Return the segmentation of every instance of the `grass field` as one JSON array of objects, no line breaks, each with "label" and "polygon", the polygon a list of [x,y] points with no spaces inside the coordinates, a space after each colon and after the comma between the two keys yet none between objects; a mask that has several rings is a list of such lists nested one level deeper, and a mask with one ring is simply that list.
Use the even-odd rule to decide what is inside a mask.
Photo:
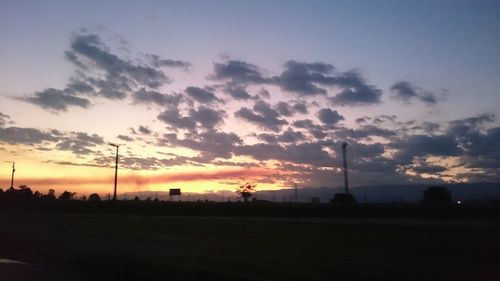
[{"label": "grass field", "polygon": [[[500,229],[390,226],[359,224],[338,224],[289,220],[283,221],[200,218],[177,218],[156,216],[70,215],[31,213],[5,213],[0,213],[0,258],[13,258],[36,263],[40,267],[46,268],[45,275],[69,272],[78,280],[416,280],[500,280]],[[9,265],[0,265],[0,273],[5,269]],[[55,275],[46,280],[59,280]]]}]

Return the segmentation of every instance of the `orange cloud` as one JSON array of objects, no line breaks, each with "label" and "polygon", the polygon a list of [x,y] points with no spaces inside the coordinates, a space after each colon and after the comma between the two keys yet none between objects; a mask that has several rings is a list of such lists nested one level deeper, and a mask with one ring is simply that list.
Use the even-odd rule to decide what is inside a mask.
[{"label": "orange cloud", "polygon": [[[189,182],[207,180],[220,180],[243,179],[249,179],[256,178],[273,174],[275,172],[271,170],[262,168],[244,168],[240,169],[223,170],[209,171],[197,171],[177,172],[146,175],[142,174],[129,174],[118,176],[119,184],[133,185],[141,185],[167,183],[182,182]],[[99,177],[55,177],[33,178],[20,178],[16,180],[17,183],[22,184],[26,184],[30,186],[57,186],[66,185],[70,186],[77,185],[89,185],[108,184],[113,181],[113,177],[104,177]]]}]

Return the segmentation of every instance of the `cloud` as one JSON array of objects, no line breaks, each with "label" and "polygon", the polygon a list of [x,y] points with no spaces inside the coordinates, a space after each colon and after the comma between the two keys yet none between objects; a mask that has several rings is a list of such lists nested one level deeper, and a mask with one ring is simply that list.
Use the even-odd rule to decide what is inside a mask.
[{"label": "cloud", "polygon": [[221,110],[216,110],[203,106],[201,106],[197,109],[191,109],[189,114],[192,119],[197,122],[201,124],[204,128],[208,129],[212,129],[218,125],[223,123],[223,118],[226,114],[225,111]]},{"label": "cloud", "polygon": [[10,116],[2,113],[1,111],[0,113],[0,127],[1,127],[8,123],[10,119]]},{"label": "cloud", "polygon": [[382,91],[373,85],[368,85],[363,77],[359,73],[354,71],[342,72],[335,72],[335,68],[329,64],[318,62],[313,63],[299,62],[291,60],[285,63],[285,69],[279,77],[275,77],[271,81],[279,85],[283,90],[300,94],[305,96],[322,95],[327,95],[328,91],[325,87],[332,87],[339,88],[341,91],[334,96],[329,98],[333,105],[348,106],[355,106],[376,104],[381,102]]},{"label": "cloud", "polygon": [[180,146],[188,148],[202,153],[202,157],[204,157],[211,160],[217,157],[227,159],[231,158],[235,146],[243,143],[242,139],[234,133],[228,133],[211,130],[198,134],[189,133],[185,134],[183,139],[179,139],[176,134],[165,134],[159,142],[161,145]]},{"label": "cloud", "polygon": [[91,69],[96,67],[106,72],[107,79],[116,77],[127,78],[133,82],[152,88],[156,88],[169,81],[165,74],[160,70],[152,66],[136,64],[130,61],[123,60],[116,55],[110,52],[108,47],[103,43],[98,35],[94,34],[86,34],[80,33],[74,35],[70,46],[70,50],[66,52],[66,56],[73,62],[78,61],[77,67],[86,66],[82,69]]},{"label": "cloud", "polygon": [[132,137],[125,135],[118,135],[117,138],[124,141],[129,142],[133,141],[134,139]]},{"label": "cloud", "polygon": [[[120,176],[119,180],[121,184],[134,184],[141,185],[165,183],[188,182],[225,179],[226,180],[249,180],[255,178],[272,174],[274,171],[263,168],[234,168],[230,169],[222,169],[214,171],[196,171],[169,173],[166,173],[144,176],[137,174],[129,174]],[[19,181],[24,182],[31,186],[69,186],[107,184],[113,181],[112,177],[65,178],[47,177],[42,178],[19,178]]]},{"label": "cloud", "polygon": [[51,111],[67,111],[68,106],[75,106],[89,109],[90,105],[88,98],[96,96],[114,100],[122,100],[128,97],[129,93],[134,92],[134,102],[174,103],[177,98],[169,96],[161,97],[159,92],[147,91],[156,89],[166,83],[170,83],[171,79],[159,68],[164,66],[177,67],[188,67],[189,63],[177,60],[163,59],[155,55],[147,55],[149,61],[145,63],[122,58],[112,52],[111,48],[104,43],[99,35],[82,32],[77,32],[72,36],[69,49],[65,52],[65,56],[74,66],[75,70],[64,89],[48,88],[21,99]]},{"label": "cloud", "polygon": [[261,134],[257,136],[259,139],[267,143],[275,143],[279,142],[284,143],[297,143],[305,140],[306,139],[305,135],[301,132],[299,131],[295,131],[291,128],[288,128],[287,130],[282,133],[277,135],[267,134]]},{"label": "cloud", "polygon": [[226,80],[231,82],[235,84],[258,84],[267,83],[268,79],[264,78],[260,70],[257,66],[243,61],[235,60],[229,60],[219,63],[214,63],[214,72],[209,78],[216,80]]},{"label": "cloud", "polygon": [[294,105],[290,105],[290,102],[278,102],[275,106],[276,110],[283,116],[290,117],[297,113],[303,114],[307,114],[308,110],[306,104],[302,102],[298,102],[293,104]]},{"label": "cloud", "polygon": [[301,164],[306,164],[320,167],[327,166],[331,166],[333,163],[333,158],[323,148],[323,144],[319,143],[304,142],[299,144],[291,144],[283,146],[276,144],[267,144],[261,143],[250,145],[242,145],[235,148],[235,154],[249,156],[260,161],[271,160],[275,160]]},{"label": "cloud", "polygon": [[447,135],[411,135],[391,143],[391,147],[398,149],[398,151],[395,156],[396,158],[404,163],[409,163],[414,157],[433,156],[460,156],[462,152],[457,141],[454,137]]},{"label": "cloud", "polygon": [[198,87],[190,87],[192,86],[185,88],[185,93],[190,97],[196,101],[203,104],[210,103],[218,102],[220,101],[210,89],[208,88],[203,89]]},{"label": "cloud", "polygon": [[357,139],[370,138],[375,136],[380,137],[386,138],[386,139],[397,136],[396,132],[392,130],[387,129],[379,127],[372,125],[365,125],[358,129],[354,129],[343,127],[337,128],[334,133],[335,136],[341,139],[349,138],[352,139]]},{"label": "cloud", "polygon": [[327,130],[324,130],[322,126],[313,123],[313,121],[309,119],[304,119],[302,120],[297,120],[293,122],[293,126],[297,128],[306,129],[310,132],[309,133],[317,139],[322,139],[326,137],[328,135],[324,132]]},{"label": "cloud", "polygon": [[283,90],[287,91],[300,93],[306,95],[311,95],[326,94],[327,92],[325,89],[317,87],[314,83],[324,83],[329,80],[328,74],[332,73],[334,69],[332,65],[321,63],[304,63],[291,60],[285,63],[285,69],[279,77],[279,84]]},{"label": "cloud", "polygon": [[56,145],[56,148],[61,151],[69,151],[77,155],[88,155],[94,152],[93,148],[99,145],[104,145],[104,139],[100,136],[96,134],[90,135],[84,132],[72,132],[68,135],[64,135]]},{"label": "cloud", "polygon": [[151,60],[151,64],[155,67],[178,67],[183,68],[186,70],[190,68],[191,67],[191,63],[189,62],[180,60],[164,59],[157,55],[148,55],[149,59]]},{"label": "cloud", "polygon": [[418,100],[422,102],[427,105],[433,105],[438,102],[438,98],[432,92],[426,91],[408,81],[400,81],[393,84],[390,89],[394,94],[392,98],[403,102],[407,104],[410,104],[412,100]]},{"label": "cloud", "polygon": [[377,104],[381,103],[381,99],[382,91],[372,86],[361,86],[356,88],[345,89],[333,97],[330,97],[329,99],[333,105],[348,106],[361,106]]},{"label": "cloud", "polygon": [[2,142],[16,145],[17,144],[29,145],[42,144],[48,142],[54,142],[58,140],[58,137],[51,132],[43,131],[33,128],[10,127],[4,128],[0,128],[0,142]]},{"label": "cloud", "polygon": [[37,92],[32,96],[24,97],[20,99],[39,106],[46,109],[54,111],[67,111],[68,107],[73,106],[84,108],[88,108],[90,106],[90,102],[88,99],[82,98],[68,94],[63,91],[51,88],[48,88],[41,92]]},{"label": "cloud", "polygon": [[181,94],[163,94],[159,92],[150,90],[151,91],[142,88],[135,92],[134,92],[132,96],[134,103],[141,104],[154,104],[165,107],[177,107],[181,102],[183,98]]},{"label": "cloud", "polygon": [[336,110],[332,111],[332,110],[328,108],[324,108],[320,110],[317,112],[318,118],[322,123],[330,125],[333,125],[339,122],[340,121],[344,120],[344,117],[337,112]]},{"label": "cloud", "polygon": [[149,135],[153,132],[146,126],[144,126],[140,125],[138,129],[139,132],[143,134]]},{"label": "cloud", "polygon": [[182,116],[180,115],[178,110],[176,109],[167,109],[158,115],[157,119],[171,126],[172,128],[177,129],[183,129],[194,130],[196,127],[196,121],[191,118],[186,116]]},{"label": "cloud", "polygon": [[240,85],[226,85],[224,88],[224,92],[228,94],[233,98],[236,100],[242,100],[255,99],[255,97],[250,95],[245,88]]},{"label": "cloud", "polygon": [[446,133],[452,137],[456,138],[460,148],[463,149],[463,156],[461,160],[462,164],[470,168],[479,168],[488,173],[500,173],[500,127],[486,128],[486,124],[490,124],[496,120],[495,114],[484,114],[473,117],[456,120],[450,122]]},{"label": "cloud", "polygon": [[254,124],[262,128],[267,129],[273,131],[279,131],[283,125],[289,124],[285,119],[279,119],[280,115],[278,111],[274,109],[267,103],[259,100],[255,104],[253,110],[244,107],[234,113],[235,116],[242,119]]}]

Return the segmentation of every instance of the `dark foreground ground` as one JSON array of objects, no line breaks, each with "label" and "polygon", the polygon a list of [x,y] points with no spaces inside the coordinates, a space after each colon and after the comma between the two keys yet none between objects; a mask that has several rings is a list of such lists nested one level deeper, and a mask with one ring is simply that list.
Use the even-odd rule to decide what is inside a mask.
[{"label": "dark foreground ground", "polygon": [[0,259],[8,258],[30,263],[29,265],[0,263],[0,281],[40,280],[53,280],[226,280],[449,280],[500,280],[500,230],[497,223],[447,223],[447,219],[441,219],[443,223],[411,223],[411,219],[402,224],[396,223],[389,225],[373,224],[358,220],[339,221],[327,220],[209,218],[188,217],[95,215],[0,212]]}]

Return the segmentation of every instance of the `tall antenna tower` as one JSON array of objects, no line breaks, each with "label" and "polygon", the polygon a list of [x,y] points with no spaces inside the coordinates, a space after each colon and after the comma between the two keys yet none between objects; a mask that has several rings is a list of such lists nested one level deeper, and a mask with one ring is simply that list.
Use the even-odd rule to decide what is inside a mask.
[{"label": "tall antenna tower", "polygon": [[343,159],[343,164],[344,180],[345,194],[349,194],[348,179],[347,161],[346,158],[346,149],[348,144],[345,141],[342,145]]},{"label": "tall antenna tower", "polygon": [[107,143],[111,146],[116,147],[116,152],[115,167],[115,171],[114,186],[113,201],[116,201],[117,189],[117,180],[118,166],[119,156],[118,152],[119,148],[119,145],[111,143]]},{"label": "tall antenna tower", "polygon": [[8,163],[12,163],[11,181],[11,188],[15,187],[14,186],[14,180],[15,166],[15,162],[7,161],[4,162]]}]

